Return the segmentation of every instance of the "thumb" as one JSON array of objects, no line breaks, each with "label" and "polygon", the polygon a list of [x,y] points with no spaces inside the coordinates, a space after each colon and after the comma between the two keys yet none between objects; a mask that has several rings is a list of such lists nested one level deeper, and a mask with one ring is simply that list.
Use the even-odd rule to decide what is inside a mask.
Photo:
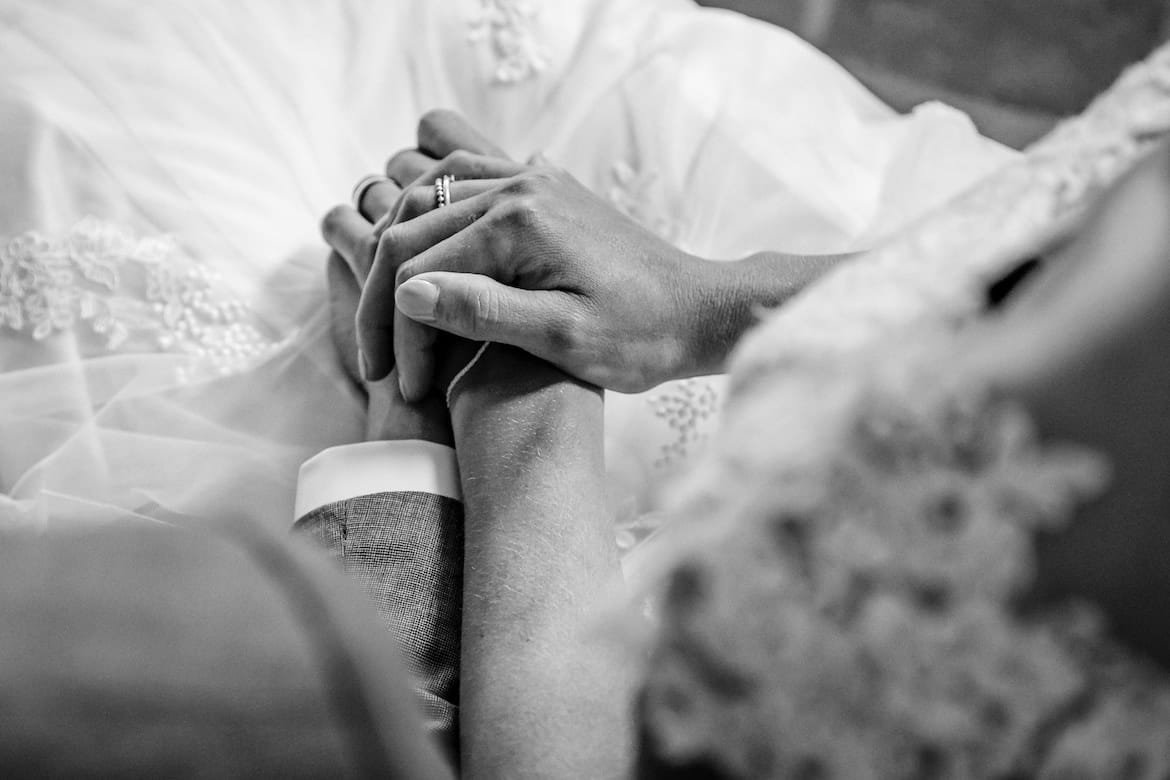
[{"label": "thumb", "polygon": [[484,275],[448,272],[428,272],[413,277],[398,287],[394,301],[400,312],[411,319],[453,334],[477,341],[489,341],[511,345],[553,362],[562,362],[567,349],[582,335],[574,326],[581,321],[576,315],[581,304],[575,295],[560,291],[524,290],[504,285]]}]

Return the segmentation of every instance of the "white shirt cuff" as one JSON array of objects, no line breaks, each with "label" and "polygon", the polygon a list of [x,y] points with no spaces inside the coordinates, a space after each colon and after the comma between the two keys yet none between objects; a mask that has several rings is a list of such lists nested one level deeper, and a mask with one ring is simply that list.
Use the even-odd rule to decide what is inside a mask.
[{"label": "white shirt cuff", "polygon": [[325,505],[361,496],[383,492],[424,492],[461,500],[460,482],[455,452],[451,447],[420,440],[364,442],[326,449],[303,464],[299,473],[295,505],[295,520]]}]

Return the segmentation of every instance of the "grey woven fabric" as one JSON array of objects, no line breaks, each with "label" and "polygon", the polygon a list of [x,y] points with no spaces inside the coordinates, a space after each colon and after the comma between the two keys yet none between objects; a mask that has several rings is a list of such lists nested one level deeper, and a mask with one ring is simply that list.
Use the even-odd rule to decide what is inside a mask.
[{"label": "grey woven fabric", "polygon": [[396,638],[402,653],[415,676],[417,690],[429,731],[453,756],[457,756],[458,680],[462,593],[463,512],[461,503],[445,497],[421,492],[387,492],[351,498],[316,509],[297,521],[293,531],[308,537],[330,553],[371,598],[387,630]]}]

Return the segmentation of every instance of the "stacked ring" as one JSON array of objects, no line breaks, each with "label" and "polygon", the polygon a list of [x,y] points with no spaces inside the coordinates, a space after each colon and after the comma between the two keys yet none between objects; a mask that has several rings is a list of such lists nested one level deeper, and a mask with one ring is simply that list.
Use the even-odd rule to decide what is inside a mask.
[{"label": "stacked ring", "polygon": [[436,208],[440,208],[451,204],[450,185],[456,178],[450,175],[445,175],[436,179],[434,183]]}]

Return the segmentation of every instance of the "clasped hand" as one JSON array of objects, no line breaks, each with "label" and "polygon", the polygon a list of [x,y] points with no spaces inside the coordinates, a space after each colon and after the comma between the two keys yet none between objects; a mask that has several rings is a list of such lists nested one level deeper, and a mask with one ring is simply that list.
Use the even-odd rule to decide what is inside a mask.
[{"label": "clasped hand", "polygon": [[[324,218],[323,234],[364,284],[355,322],[365,379],[382,380],[396,367],[403,397],[412,402],[423,399],[435,385],[438,374],[435,344],[438,330],[475,341],[490,341],[514,345],[589,383],[625,392],[642,391],[670,378],[692,373],[700,311],[715,309],[703,296],[713,266],[668,244],[617,211],[564,172],[537,160],[525,165],[511,160],[452,112],[430,112],[419,124],[418,149],[398,153],[387,164],[388,180],[367,188],[357,211],[349,206],[338,206]],[[449,205],[437,208],[434,180],[453,174]]]}]

